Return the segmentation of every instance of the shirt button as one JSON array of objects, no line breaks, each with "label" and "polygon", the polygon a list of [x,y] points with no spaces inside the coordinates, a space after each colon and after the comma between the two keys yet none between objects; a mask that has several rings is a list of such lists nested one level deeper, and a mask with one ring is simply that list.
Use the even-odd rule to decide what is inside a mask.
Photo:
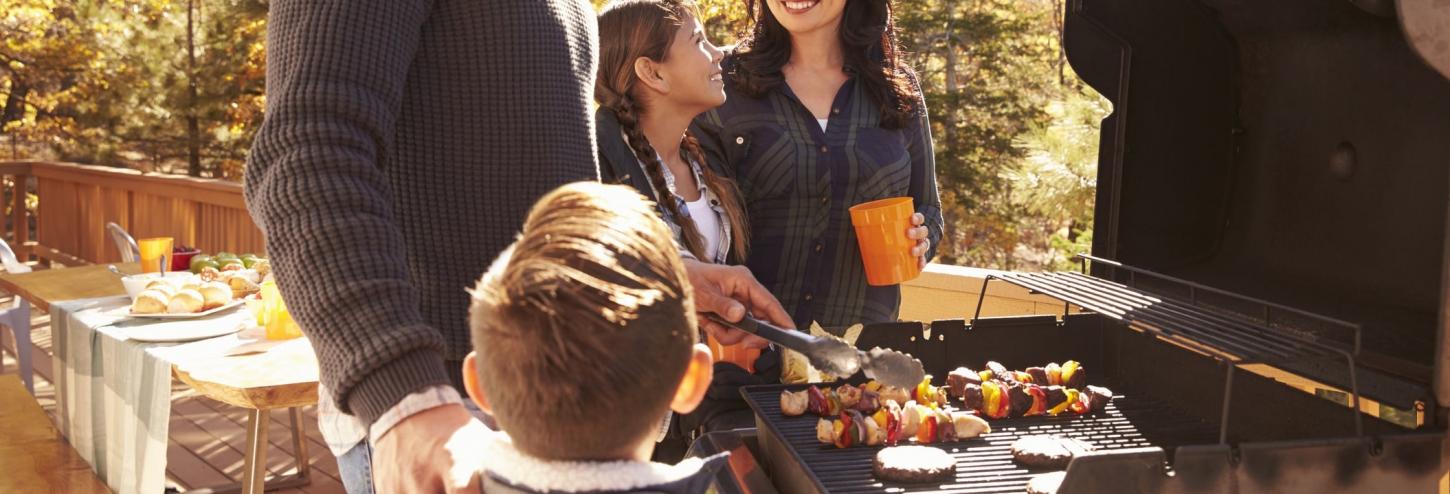
[{"label": "shirt button", "polygon": [[738,145],[743,145],[745,141],[744,137],[742,136],[737,136],[735,139],[735,143]]},{"label": "shirt button", "polygon": [[828,204],[829,200],[829,196],[823,196],[821,199],[821,204]]},{"label": "shirt button", "polygon": [[822,252],[824,246],[820,243],[816,243],[814,247],[814,251],[818,253]]},{"label": "shirt button", "polygon": [[831,112],[833,114],[840,114],[840,111],[842,111],[838,108],[833,108]]},{"label": "shirt button", "polygon": [[813,299],[813,295],[809,293],[806,293],[803,298],[804,298],[805,301],[810,301]]},{"label": "shirt button", "polygon": [[828,147],[824,145],[822,145],[821,147],[820,145],[819,151],[822,153],[827,153],[828,151]]}]

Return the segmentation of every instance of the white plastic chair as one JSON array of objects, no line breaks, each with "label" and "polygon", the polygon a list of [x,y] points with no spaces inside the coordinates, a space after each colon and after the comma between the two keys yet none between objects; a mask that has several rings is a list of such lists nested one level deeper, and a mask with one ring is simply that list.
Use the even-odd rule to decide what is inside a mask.
[{"label": "white plastic chair", "polygon": [[[30,304],[16,293],[13,297],[11,306],[0,310],[0,324],[10,328],[15,337],[20,376],[27,390],[33,395],[34,391],[31,353],[33,346],[31,340],[30,313]],[[0,262],[8,272],[13,274],[30,272],[31,268],[18,260],[13,250],[4,240],[0,240]],[[0,353],[0,359],[3,359],[3,353]]]},{"label": "white plastic chair", "polygon": [[120,254],[123,262],[138,262],[140,258],[138,245],[132,236],[122,227],[116,223],[112,222],[108,222],[105,227],[115,243]]}]

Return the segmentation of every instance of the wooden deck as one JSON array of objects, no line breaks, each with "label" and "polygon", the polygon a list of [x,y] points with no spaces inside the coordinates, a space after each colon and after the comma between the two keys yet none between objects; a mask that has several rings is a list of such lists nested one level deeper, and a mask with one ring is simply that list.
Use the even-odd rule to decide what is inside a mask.
[{"label": "wooden deck", "polygon": [[[173,379],[172,404],[166,474],[168,486],[181,491],[233,483],[239,480],[243,466],[243,450],[246,439],[245,410],[198,396],[183,384]],[[302,487],[268,492],[333,494],[346,492],[339,479],[336,461],[316,428],[316,409],[310,405],[304,409],[306,416],[307,453],[311,458],[311,484]],[[54,390],[50,380],[52,369],[49,315],[33,309],[32,330],[36,399],[53,421],[55,416]],[[294,473],[291,439],[292,431],[285,410],[275,410],[269,433],[268,469],[272,475]],[[5,354],[2,374],[14,374],[18,371],[14,348],[15,342],[8,328],[0,329],[0,346]],[[11,299],[8,294],[0,294],[0,303],[9,304]]]}]

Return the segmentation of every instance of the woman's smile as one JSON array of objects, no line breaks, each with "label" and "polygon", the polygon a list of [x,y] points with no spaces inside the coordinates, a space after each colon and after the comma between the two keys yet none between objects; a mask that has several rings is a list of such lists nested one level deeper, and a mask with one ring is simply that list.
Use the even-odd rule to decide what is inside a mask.
[{"label": "woman's smile", "polygon": [[785,12],[796,15],[805,13],[820,3],[820,0],[790,0],[780,2],[784,8]]}]

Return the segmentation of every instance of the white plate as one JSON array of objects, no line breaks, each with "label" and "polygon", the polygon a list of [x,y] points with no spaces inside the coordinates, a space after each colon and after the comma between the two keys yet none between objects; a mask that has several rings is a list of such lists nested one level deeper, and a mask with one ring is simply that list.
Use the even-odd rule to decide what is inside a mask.
[{"label": "white plate", "polygon": [[222,306],[208,310],[194,313],[188,313],[174,314],[168,313],[146,314],[140,314],[126,313],[130,317],[137,318],[160,319],[192,319],[212,315],[241,305],[245,301],[242,299],[235,299]]},{"label": "white plate", "polygon": [[133,325],[126,328],[126,335],[129,340],[141,342],[181,342],[205,339],[234,333],[243,328],[247,318],[237,314],[229,314],[211,319],[187,320],[149,323],[141,325]]}]

